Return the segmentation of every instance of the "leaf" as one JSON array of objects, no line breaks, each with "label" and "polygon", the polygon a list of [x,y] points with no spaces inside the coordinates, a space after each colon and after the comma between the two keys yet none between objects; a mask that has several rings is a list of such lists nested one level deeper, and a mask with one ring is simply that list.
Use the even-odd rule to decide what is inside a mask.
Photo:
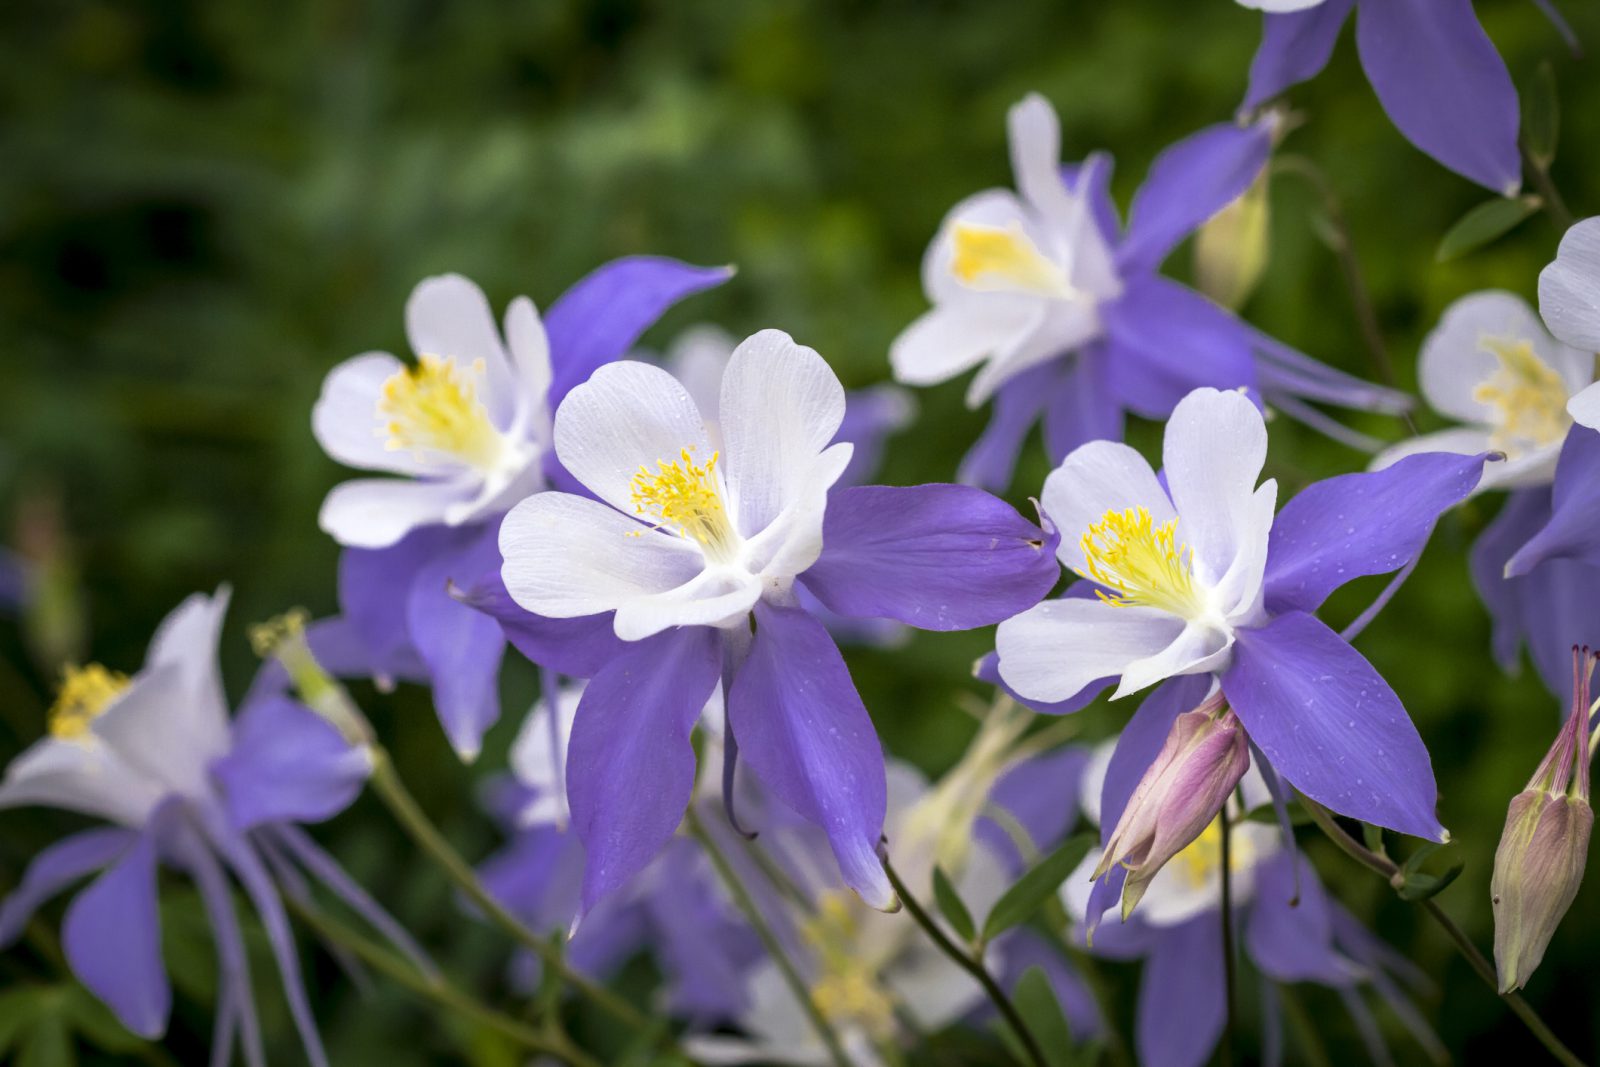
[{"label": "leaf", "polygon": [[1001,933],[1028,920],[1076,868],[1096,841],[1096,835],[1085,833],[1071,838],[1029,870],[1002,895],[984,921],[982,941],[989,942]]},{"label": "leaf", "polygon": [[1386,855],[1383,840],[1383,832],[1381,828],[1368,823],[1361,823],[1364,844],[1368,850],[1379,855]]},{"label": "leaf", "polygon": [[74,1028],[93,1045],[107,1052],[128,1053],[140,1048],[145,1043],[143,1039],[127,1030],[109,1009],[99,1000],[82,987],[71,986],[63,1007]]},{"label": "leaf", "polygon": [[1011,994],[1012,1002],[1043,1052],[1049,1067],[1071,1067],[1073,1058],[1072,1037],[1070,1027],[1062,1011],[1054,989],[1042,968],[1035,966],[1026,970]]},{"label": "leaf", "polygon": [[48,988],[38,985],[24,984],[0,992],[0,1061],[4,1060],[4,1055],[17,1040],[20,1034],[50,1010],[47,1002]]},{"label": "leaf", "polygon": [[1546,170],[1555,158],[1559,136],[1560,115],[1554,70],[1550,62],[1546,60],[1541,62],[1531,82],[1521,95],[1523,108],[1522,131],[1524,146],[1535,166]]},{"label": "leaf", "polygon": [[1414,902],[1429,899],[1444,890],[1459,876],[1465,865],[1465,860],[1458,860],[1442,874],[1436,876],[1418,872],[1406,876],[1396,891],[1403,900]]},{"label": "leaf", "polygon": [[974,940],[976,933],[975,924],[970,912],[960,898],[958,893],[941,868],[935,866],[933,873],[933,887],[935,902],[941,914],[960,938],[969,943]]},{"label": "leaf", "polygon": [[1498,198],[1487,201],[1470,210],[1453,225],[1440,242],[1435,257],[1436,262],[1446,262],[1482,247],[1507,233],[1540,209],[1543,204],[1539,197],[1531,194],[1516,198]]},{"label": "leaf", "polygon": [[76,1057],[65,1020],[59,1014],[48,1014],[39,1019],[22,1040],[14,1067],[75,1067]]}]

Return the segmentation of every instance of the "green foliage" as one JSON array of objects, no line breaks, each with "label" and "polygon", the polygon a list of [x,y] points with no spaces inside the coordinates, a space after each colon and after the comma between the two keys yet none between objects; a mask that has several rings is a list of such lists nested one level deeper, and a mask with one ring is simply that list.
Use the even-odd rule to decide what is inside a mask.
[{"label": "green foliage", "polygon": [[962,941],[971,943],[976,935],[976,927],[972,915],[941,868],[935,867],[933,873],[933,891],[936,904],[941,914]]},{"label": "green foliage", "polygon": [[1435,257],[1436,262],[1443,263],[1483,247],[1509,232],[1543,208],[1542,200],[1533,194],[1516,198],[1496,198],[1485,202],[1468,211],[1448,230],[1439,244]]},{"label": "green foliage", "polygon": [[996,902],[983,922],[982,939],[986,944],[1002,933],[1031,919],[1045,903],[1053,897],[1063,882],[1081,862],[1098,839],[1093,833],[1081,833],[1069,839],[1026,871]]}]

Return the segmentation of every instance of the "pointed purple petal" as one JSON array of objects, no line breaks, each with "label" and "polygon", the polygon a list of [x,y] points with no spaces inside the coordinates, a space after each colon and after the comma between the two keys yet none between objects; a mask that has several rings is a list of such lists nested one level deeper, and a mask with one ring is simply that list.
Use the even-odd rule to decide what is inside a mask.
[{"label": "pointed purple petal", "polygon": [[849,616],[894,619],[922,629],[941,631],[968,629],[997,623],[1033,606],[1053,588],[1061,572],[1054,554],[1054,539],[1003,501],[973,486],[932,484],[907,487],[866,486],[834,490],[830,495],[824,523],[822,554],[801,578],[807,588],[832,611]]},{"label": "pointed purple petal", "polygon": [[1410,456],[1382,470],[1341,475],[1313,484],[1289,501],[1276,517],[1271,530],[1264,583],[1266,604],[1270,611],[1315,611],[1332,591],[1354,578],[1395,571],[1420,554],[1439,516],[1471,493],[1476,486],[1488,455],[1464,456],[1452,453],[1424,453]]},{"label": "pointed purple petal", "polygon": [[219,976],[219,1001],[229,1004],[238,1024],[246,1062],[254,1067],[264,1062],[259,1021],[254,1004],[251,977],[243,938],[234,909],[231,890],[224,871],[207,844],[194,831],[185,827],[179,851],[196,884],[211,927],[217,955]]},{"label": "pointed purple petal", "polygon": [[1115,253],[1118,266],[1125,274],[1156,270],[1172,250],[1194,230],[1242,194],[1265,166],[1271,147],[1271,131],[1265,123],[1244,127],[1224,122],[1205,128],[1166,148],[1156,157],[1131,206],[1127,235]]},{"label": "pointed purple petal", "polygon": [[161,955],[160,917],[157,896],[157,856],[153,830],[140,833],[117,861],[73,900],[65,915],[62,930],[62,947],[75,975],[130,1031],[152,1041],[165,1032],[171,1006],[171,991]]},{"label": "pointed purple petal", "polygon": [[[1492,645],[1495,658],[1502,671],[1514,674],[1519,664],[1519,653],[1526,625],[1523,616],[1527,579],[1505,577],[1505,565],[1520,547],[1524,544],[1547,522],[1550,512],[1550,491],[1548,487],[1515,490],[1507,494],[1500,512],[1484,529],[1472,547],[1469,558],[1472,580],[1490,615],[1493,626]],[[1560,682],[1565,688],[1571,683],[1568,679]]]},{"label": "pointed purple petal", "polygon": [[231,752],[213,763],[210,771],[222,789],[229,818],[241,830],[274,821],[321,822],[343,811],[357,797],[372,766],[364,750],[349,745],[332,725],[301,704],[282,695],[257,700],[245,707],[234,721]]},{"label": "pointed purple petal", "polygon": [[1000,387],[995,395],[990,420],[982,433],[963,458],[957,475],[961,482],[997,492],[1009,487],[1016,463],[1028,433],[1043,413],[1059,370],[1054,360],[1026,370]]},{"label": "pointed purple petal", "polygon": [[1140,1062],[1165,1067],[1202,1067],[1209,1059],[1223,1030],[1225,1009],[1220,908],[1203,913],[1183,924],[1161,930],[1153,952],[1148,957],[1138,995],[1136,1044]]},{"label": "pointed purple petal", "polygon": [[1518,96],[1506,66],[1477,19],[1470,0],[1369,0],[1358,5],[1356,38],[1363,68],[1390,118],[1408,140],[1443,165],[1500,195],[1515,196],[1521,185]]},{"label": "pointed purple petal", "polygon": [[1571,560],[1550,560],[1538,565],[1525,577],[1510,579],[1522,604],[1521,612],[1526,630],[1526,641],[1538,672],[1552,695],[1563,701],[1571,696],[1571,648],[1574,644],[1600,648],[1600,614],[1594,607],[1600,600],[1600,568]]},{"label": "pointed purple petal", "polygon": [[1363,656],[1312,615],[1296,612],[1277,617],[1264,627],[1237,631],[1233,663],[1222,676],[1223,691],[1253,740],[1282,776],[1310,798],[1347,817],[1432,840],[1448,838],[1434,813],[1438,794],[1428,752],[1396,694]]},{"label": "pointed purple petal", "polygon": [[885,818],[887,787],[882,751],[875,730],[840,654],[822,625],[799,609],[760,603],[755,607],[756,633],[748,659],[734,682],[728,701],[729,722],[740,737],[746,766],[788,807],[825,830],[846,882],[872,907],[889,907],[895,897],[876,854]]},{"label": "pointed purple petal", "polygon": [[549,344],[553,376],[547,403],[552,415],[571,388],[587,379],[601,365],[622,358],[633,348],[641,334],[679,300],[726,282],[733,274],[732,267],[697,267],[667,257],[633,256],[617,259],[599,267],[573,285],[547,309],[543,320]]},{"label": "pointed purple petal", "polygon": [[1269,403],[1285,397],[1315,401],[1354,410],[1393,413],[1408,412],[1414,405],[1412,398],[1403,392],[1371,383],[1328,366],[1245,323],[1250,334],[1260,388]]},{"label": "pointed purple petal", "polygon": [[125,852],[133,842],[134,832],[126,829],[109,827],[83,831],[58,841],[42,851],[30,862],[19,885],[0,905],[0,947],[7,946],[16,940],[39,907],[78,880],[101,869]]},{"label": "pointed purple petal", "polygon": [[665,976],[670,1014],[702,1027],[735,1020],[747,1009],[749,998],[745,969],[763,954],[754,931],[735,919],[692,841],[674,840],[662,858],[659,885],[664,888],[648,894],[643,904],[657,942],[656,950]]},{"label": "pointed purple petal", "polygon": [[1131,282],[1120,299],[1103,307],[1107,333],[1104,368],[1110,391],[1127,408],[1148,418],[1163,418],[1193,389],[1204,386],[1226,389],[1255,386],[1255,371],[1251,353],[1251,331],[1231,314],[1198,293],[1168,279],[1153,275]]},{"label": "pointed purple petal", "polygon": [[1107,152],[1095,151],[1078,164],[1063,164],[1060,168],[1062,179],[1069,189],[1082,192],[1087,195],[1091,212],[1102,239],[1111,247],[1115,247],[1121,236],[1121,223],[1116,205],[1110,193],[1110,184],[1115,162]]},{"label": "pointed purple petal", "polygon": [[[989,802],[1007,811],[1024,830],[1037,853],[1046,854],[1062,842],[1078,821],[1081,778],[1090,761],[1090,752],[1084,748],[1069,746],[1022,761],[1005,772],[991,789]],[[1013,876],[1019,876],[1028,864],[1005,829],[988,817],[981,817],[974,826],[974,836],[1005,862]]]},{"label": "pointed purple petal", "polygon": [[419,570],[406,601],[406,620],[411,639],[430,675],[436,712],[453,748],[465,761],[475,758],[481,747],[482,735],[500,716],[498,680],[506,642],[497,621],[457,601],[450,594],[451,585],[470,585],[500,567],[497,532],[492,524],[447,552],[430,560]]},{"label": "pointed purple petal", "polygon": [[1256,869],[1251,908],[1245,931],[1245,943],[1253,960],[1263,973],[1282,982],[1317,981],[1326,984],[1339,984],[1347,978],[1346,966],[1335,950],[1332,920],[1325,891],[1308,861],[1284,851]]},{"label": "pointed purple petal", "polygon": [[615,636],[612,613],[563,619],[553,619],[528,612],[511,598],[497,569],[492,573],[483,575],[475,585],[453,589],[452,595],[462,603],[497,620],[506,639],[529,660],[541,667],[569,677],[590,678],[612,660],[628,651],[630,645]]},{"label": "pointed purple petal", "polygon": [[491,894],[503,905],[536,930],[566,933],[576,916],[584,864],[584,851],[576,835],[547,825],[529,828],[516,834],[507,845],[491,855],[479,868],[479,877]]},{"label": "pointed purple petal", "polygon": [[395,545],[379,550],[346,549],[341,553],[338,571],[338,589],[341,614],[367,648],[367,659],[375,675],[417,679],[425,676],[425,669],[412,644],[406,623],[406,602],[419,570],[432,558],[450,544],[451,531],[432,527],[415,530]]},{"label": "pointed purple petal", "polygon": [[1248,91],[1243,107],[1254,109],[1291,87],[1316,75],[1326,66],[1345,21],[1355,4],[1355,0],[1325,0],[1320,4],[1303,11],[1264,15],[1262,41],[1252,61]]},{"label": "pointed purple petal", "polygon": [[1108,372],[1108,361],[1116,356],[1104,342],[1096,342],[1087,346],[1074,357],[1060,361],[1045,393],[1044,434],[1047,455],[1053,463],[1058,463],[1079,446],[1094,440],[1121,441],[1124,431],[1124,411],[1113,390]]},{"label": "pointed purple petal", "polygon": [[851,443],[854,447],[850,460],[837,484],[843,486],[864,484],[876,474],[881,464],[887,438],[907,426],[915,415],[916,403],[906,391],[895,385],[880,385],[871,388],[852,390],[847,394],[845,412],[834,441]]},{"label": "pointed purple petal", "polygon": [[678,826],[692,793],[696,763],[689,735],[721,675],[721,649],[718,631],[707,627],[688,627],[668,631],[635,644],[628,653],[601,670],[586,687],[577,711],[568,750],[568,796],[573,825],[588,851],[581,906],[585,912],[643,868],[660,850]]},{"label": "pointed purple petal", "polygon": [[1551,559],[1571,559],[1593,564],[1600,563],[1600,522],[1595,521],[1600,512],[1600,432],[1575,424],[1568,432],[1559,456],[1552,492],[1552,511],[1548,522],[1508,561],[1506,573],[1513,577],[1529,573],[1540,562]]}]

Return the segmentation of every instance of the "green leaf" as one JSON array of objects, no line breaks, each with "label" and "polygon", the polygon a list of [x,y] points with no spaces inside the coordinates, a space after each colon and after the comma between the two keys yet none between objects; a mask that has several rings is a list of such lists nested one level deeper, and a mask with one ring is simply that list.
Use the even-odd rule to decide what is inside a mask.
[{"label": "green leaf", "polygon": [[71,986],[63,1008],[73,1027],[90,1043],[107,1052],[128,1053],[140,1048],[144,1043],[143,1039],[127,1030],[104,1004],[82,987]]},{"label": "green leaf", "polygon": [[24,1037],[15,1061],[15,1067],[75,1067],[76,1057],[65,1020],[59,1014],[49,1014],[40,1018]]},{"label": "green leaf", "polygon": [[1096,841],[1095,835],[1084,833],[1071,838],[1024,874],[996,903],[984,921],[982,940],[987,943],[1003,932],[1028,920],[1075,869]]},{"label": "green leaf", "polygon": [[1361,823],[1364,844],[1368,850],[1381,855],[1385,854],[1382,829],[1369,823]]},{"label": "green leaf", "polygon": [[939,911],[959,937],[966,942],[972,942],[976,934],[976,927],[970,912],[941,868],[935,866],[933,873],[933,888],[935,901]]},{"label": "green leaf", "polygon": [[1541,62],[1531,82],[1521,94],[1523,108],[1522,133],[1524,147],[1536,166],[1547,169],[1555,158],[1559,136],[1560,115],[1554,70],[1550,61]]},{"label": "green leaf", "polygon": [[32,984],[24,984],[0,992],[0,1061],[16,1041],[22,1032],[51,1010],[48,1001],[49,988]]},{"label": "green leaf", "polygon": [[1465,865],[1465,860],[1458,860],[1442,874],[1437,876],[1421,873],[1415,873],[1407,876],[1397,890],[1401,899],[1414,902],[1429,899],[1444,890],[1459,876]]},{"label": "green leaf", "polygon": [[1446,262],[1482,247],[1507,233],[1536,212],[1542,207],[1542,201],[1534,194],[1515,198],[1498,198],[1485,202],[1470,210],[1453,225],[1441,241],[1435,256],[1436,262]]},{"label": "green leaf", "polygon": [[1073,1053],[1071,1029],[1063,1014],[1054,990],[1042,968],[1035,966],[1025,971],[1012,993],[1013,1004],[1039,1045],[1050,1067],[1072,1067]]}]

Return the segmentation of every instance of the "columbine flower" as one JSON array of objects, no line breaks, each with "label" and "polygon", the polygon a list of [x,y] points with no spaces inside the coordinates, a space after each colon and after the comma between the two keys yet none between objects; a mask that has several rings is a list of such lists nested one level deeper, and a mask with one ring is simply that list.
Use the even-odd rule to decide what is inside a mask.
[{"label": "columbine flower", "polygon": [[[1201,389],[1180,402],[1165,429],[1164,486],[1141,455],[1127,445],[1098,441],[1075,450],[1045,482],[1044,512],[1063,534],[1058,551],[1062,562],[1085,582],[999,626],[999,677],[1028,701],[1081,703],[1114,682],[1118,698],[1175,676],[1214,677],[1255,747],[1306,795],[1350,817],[1435,840],[1447,838],[1434,813],[1436,787],[1426,749],[1394,692],[1359,653],[1312,614],[1333,590],[1356,577],[1397,570],[1420,552],[1438,516],[1473,490],[1486,457],[1433,453],[1410,457],[1383,471],[1342,476],[1309,487],[1275,516],[1276,482],[1256,484],[1266,456],[1266,431],[1260,411],[1244,395]],[[1148,766],[1172,722],[1163,721],[1134,778]],[[1179,711],[1195,707],[1206,694],[1204,687]]]},{"label": "columbine flower", "polygon": [[104,819],[115,825],[77,833],[40,853],[0,912],[0,944],[15,939],[39,905],[84,876],[104,870],[68,907],[61,940],[73,972],[134,1032],[151,1039],[164,1033],[172,996],[161,956],[157,863],[185,871],[196,883],[217,941],[219,968],[218,1017],[213,1063],[227,1062],[235,1029],[248,1062],[263,1063],[244,945],[231,902],[230,871],[258,913],[281,973],[290,1011],[312,1063],[325,1064],[285,913],[271,871],[278,871],[285,892],[302,892],[302,870],[346,900],[423,967],[432,968],[387,915],[294,824],[328,819],[352,802],[371,766],[365,750],[349,746],[330,724],[270,686],[257,693],[230,724],[216,662],[217,641],[229,594],[224,590],[214,597],[195,595],[170,614],[155,635],[144,668],[130,677],[97,665],[67,669],[46,736],[11,763],[0,786],[0,808],[42,803]]},{"label": "columbine flower", "polygon": [[1357,11],[1356,39],[1362,65],[1389,118],[1410,142],[1448,168],[1497,193],[1513,197],[1521,187],[1521,161],[1518,148],[1519,110],[1517,93],[1504,63],[1478,21],[1468,0],[1243,0],[1244,5],[1265,10],[1263,39],[1252,64],[1244,108],[1254,110],[1291,87],[1316,75],[1328,62],[1341,29],[1353,10]]},{"label": "columbine flower", "polygon": [[1369,410],[1405,410],[1407,398],[1344,376],[1263,335],[1199,294],[1157,274],[1163,260],[1187,235],[1244,192],[1262,169],[1271,147],[1270,124],[1212,126],[1167,149],[1153,164],[1122,232],[1108,190],[1110,160],[1102,154],[1063,170],[1058,119],[1044,98],[1031,94],[1009,112],[1009,134],[1017,193],[997,189],[978,193],[952,208],[923,259],[923,285],[932,308],[897,337],[889,355],[898,381],[931,385],[980,366],[967,392],[969,407],[995,399],[992,423],[964,460],[962,479],[993,487],[1006,484],[1029,428],[1042,417],[1047,449],[1055,460],[1091,439],[1121,439],[1124,410],[1152,418],[1164,417],[1195,386],[1252,387],[1291,414],[1306,411],[1302,398]]},{"label": "columbine flower", "polygon": [[1566,724],[1524,790],[1512,799],[1496,855],[1491,885],[1495,922],[1495,956],[1502,994],[1522,988],[1538,966],[1556,929],[1575,898],[1584,872],[1593,819],[1589,796],[1591,747],[1590,716],[1590,680],[1594,665],[1586,648],[1572,649],[1573,669],[1572,707]]},{"label": "columbine flower", "polygon": [[[1277,985],[1311,981],[1336,990],[1354,1018],[1375,1064],[1391,1061],[1362,993],[1369,988],[1385,1000],[1430,1054],[1439,1051],[1439,1040],[1424,1025],[1394,977],[1425,990],[1428,982],[1416,968],[1379,941],[1327,895],[1310,863],[1286,847],[1278,827],[1242,818],[1249,809],[1267,803],[1269,790],[1254,772],[1241,785],[1242,804],[1231,800],[1230,888],[1241,955],[1259,970],[1265,988],[1264,1011],[1281,1026]],[[1221,910],[1222,826],[1218,819],[1155,876],[1135,917],[1100,926],[1086,945],[1096,954],[1114,959],[1142,958],[1145,963],[1139,989],[1135,1039],[1139,1062],[1172,1067],[1196,1067],[1209,1062],[1222,1035],[1226,1013]],[[1082,938],[1100,914],[1089,875],[1103,859],[1093,850],[1062,886],[1061,897]],[[1117,820],[1118,806],[1105,807],[1103,796],[1115,741],[1099,747],[1082,780],[1081,807],[1090,820],[1106,824]],[[1146,703],[1165,702],[1159,693]]]},{"label": "columbine flower", "polygon": [[[328,454],[349,465],[403,476],[348,481],[331,491],[322,509],[321,525],[346,547],[339,569],[342,620],[317,634],[318,651],[340,672],[431,681],[437,712],[452,745],[465,760],[476,757],[483,733],[499,718],[498,675],[507,640],[496,620],[451,598],[450,584],[472,589],[498,569],[497,530],[503,513],[524,496],[551,486],[572,487],[551,449],[551,417],[564,396],[596,368],[627,353],[644,330],[679,299],[724,282],[732,270],[699,268],[659,257],[629,257],[601,266],[556,300],[543,320],[527,297],[516,298],[507,311],[503,339],[483,292],[458,274],[429,278],[417,286],[406,306],[407,334],[418,361],[408,365],[383,352],[357,356],[331,371],[313,414],[313,429]],[[537,620],[529,620],[511,639],[535,662],[566,674],[591,674],[612,652],[600,626],[587,635],[554,635]]]},{"label": "columbine flower", "polygon": [[672,375],[645,363],[605,365],[571,393],[556,414],[554,440],[561,464],[598,499],[562,493],[539,493],[516,506],[501,528],[504,586],[523,609],[558,620],[614,612],[614,633],[634,645],[591,679],[573,724],[568,791],[574,826],[588,849],[585,908],[642,867],[678,825],[695,777],[689,730],[719,680],[727,697],[730,743],[760,780],[785,804],[827,830],[847,882],[874,905],[888,907],[894,899],[875,854],[884,812],[882,755],[874,730],[837,649],[821,624],[795,604],[797,582],[839,615],[893,618],[924,629],[955,630],[994,622],[1042,596],[1057,577],[1041,531],[990,495],[960,486],[832,488],[851,457],[850,444],[831,444],[844,414],[844,389],[820,357],[777,331],[764,331],[738,346],[724,376],[716,416],[723,448],[713,447],[703,414]]}]

